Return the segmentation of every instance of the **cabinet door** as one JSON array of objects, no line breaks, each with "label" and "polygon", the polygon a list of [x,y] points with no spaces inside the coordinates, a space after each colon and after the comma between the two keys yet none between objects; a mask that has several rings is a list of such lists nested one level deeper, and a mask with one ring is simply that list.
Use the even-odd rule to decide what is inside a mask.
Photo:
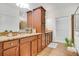
[{"label": "cabinet door", "polygon": [[6,56],[18,56],[19,54],[19,48],[17,47],[12,47],[14,48],[10,48],[8,49],[3,51],[3,55]]},{"label": "cabinet door", "polygon": [[47,44],[51,43],[50,42],[50,33],[48,33],[47,36]]},{"label": "cabinet door", "polygon": [[23,44],[20,44],[20,55],[23,56],[30,56],[30,42],[27,42]]},{"label": "cabinet door", "polygon": [[45,12],[42,8],[41,11],[41,28],[43,34],[45,31]]},{"label": "cabinet door", "polygon": [[40,52],[42,48],[42,41],[40,37],[38,40],[38,52]]},{"label": "cabinet door", "polygon": [[32,56],[37,55],[37,39],[34,39],[32,42]]},{"label": "cabinet door", "polygon": [[49,34],[45,33],[46,43],[46,47],[48,44],[48,35]]},{"label": "cabinet door", "polygon": [[[35,29],[36,27],[37,32],[39,32],[39,33],[44,31],[45,33],[45,12],[44,8],[40,7],[39,7],[33,10],[33,24]],[[38,25],[37,26],[37,24],[38,24]]]},{"label": "cabinet door", "polygon": [[33,19],[33,23],[35,29],[36,27],[36,32],[41,32],[41,9],[37,9],[33,11],[33,16],[34,14]]},{"label": "cabinet door", "polygon": [[43,34],[42,37],[42,49],[45,48],[46,44],[45,34]]},{"label": "cabinet door", "polygon": [[41,26],[42,33],[45,33],[45,23],[42,23]]},{"label": "cabinet door", "polygon": [[0,43],[0,56],[2,56],[2,43]]},{"label": "cabinet door", "polygon": [[50,32],[49,35],[49,42],[52,42],[52,32]]},{"label": "cabinet door", "polygon": [[30,12],[27,12],[27,22],[29,27],[32,27],[33,24],[31,23],[33,23],[32,18],[33,20],[32,11],[28,11]]},{"label": "cabinet door", "polygon": [[2,56],[2,50],[0,50],[0,56]]}]

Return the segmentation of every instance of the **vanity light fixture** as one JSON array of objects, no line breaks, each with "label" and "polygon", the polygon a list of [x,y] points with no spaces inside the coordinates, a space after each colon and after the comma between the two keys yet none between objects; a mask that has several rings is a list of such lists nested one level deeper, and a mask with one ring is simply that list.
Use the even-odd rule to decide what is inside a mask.
[{"label": "vanity light fixture", "polygon": [[16,3],[16,6],[22,8],[30,9],[30,7],[28,3]]}]

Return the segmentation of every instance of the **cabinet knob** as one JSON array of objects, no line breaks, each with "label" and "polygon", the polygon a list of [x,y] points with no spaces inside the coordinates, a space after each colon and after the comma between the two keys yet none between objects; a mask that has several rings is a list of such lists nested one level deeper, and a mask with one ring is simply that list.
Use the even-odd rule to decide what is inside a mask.
[{"label": "cabinet knob", "polygon": [[10,43],[11,47],[13,44],[14,43]]}]

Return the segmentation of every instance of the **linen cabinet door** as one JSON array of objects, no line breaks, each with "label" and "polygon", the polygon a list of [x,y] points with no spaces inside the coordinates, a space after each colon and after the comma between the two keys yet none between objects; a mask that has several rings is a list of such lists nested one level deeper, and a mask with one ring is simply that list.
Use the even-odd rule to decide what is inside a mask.
[{"label": "linen cabinet door", "polygon": [[32,27],[33,23],[32,25],[33,19],[32,11],[28,11],[27,14],[27,23],[29,27]]},{"label": "linen cabinet door", "polygon": [[[42,33],[40,32],[45,32],[45,9],[43,7],[40,7],[33,9],[33,21],[34,29],[35,27],[37,31],[35,32]],[[37,26],[37,24],[38,24],[38,25]]]},{"label": "linen cabinet door", "polygon": [[41,31],[41,10],[39,9],[35,9],[37,10],[33,10],[33,16],[34,14],[33,19],[33,27],[36,28],[36,32],[40,33]]}]

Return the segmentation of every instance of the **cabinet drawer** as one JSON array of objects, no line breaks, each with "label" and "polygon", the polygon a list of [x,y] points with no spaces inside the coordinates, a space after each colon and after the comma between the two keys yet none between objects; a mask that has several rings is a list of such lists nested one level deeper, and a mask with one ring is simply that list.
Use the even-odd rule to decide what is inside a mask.
[{"label": "cabinet drawer", "polygon": [[28,40],[29,42],[31,38],[29,37],[25,38],[20,39],[20,44],[23,44],[27,42]]},{"label": "cabinet drawer", "polygon": [[31,40],[37,39],[37,35],[30,37],[33,39]]},{"label": "cabinet drawer", "polygon": [[32,36],[30,37],[30,41],[35,40],[33,39],[37,39],[37,35]]},{"label": "cabinet drawer", "polygon": [[37,39],[37,36],[32,36],[28,37],[20,39],[20,43],[22,44],[23,43],[27,43],[25,42],[30,41],[34,39]]},{"label": "cabinet drawer", "polygon": [[3,43],[3,48],[6,49],[12,47],[19,45],[19,40],[15,40],[11,41],[8,41]]}]

